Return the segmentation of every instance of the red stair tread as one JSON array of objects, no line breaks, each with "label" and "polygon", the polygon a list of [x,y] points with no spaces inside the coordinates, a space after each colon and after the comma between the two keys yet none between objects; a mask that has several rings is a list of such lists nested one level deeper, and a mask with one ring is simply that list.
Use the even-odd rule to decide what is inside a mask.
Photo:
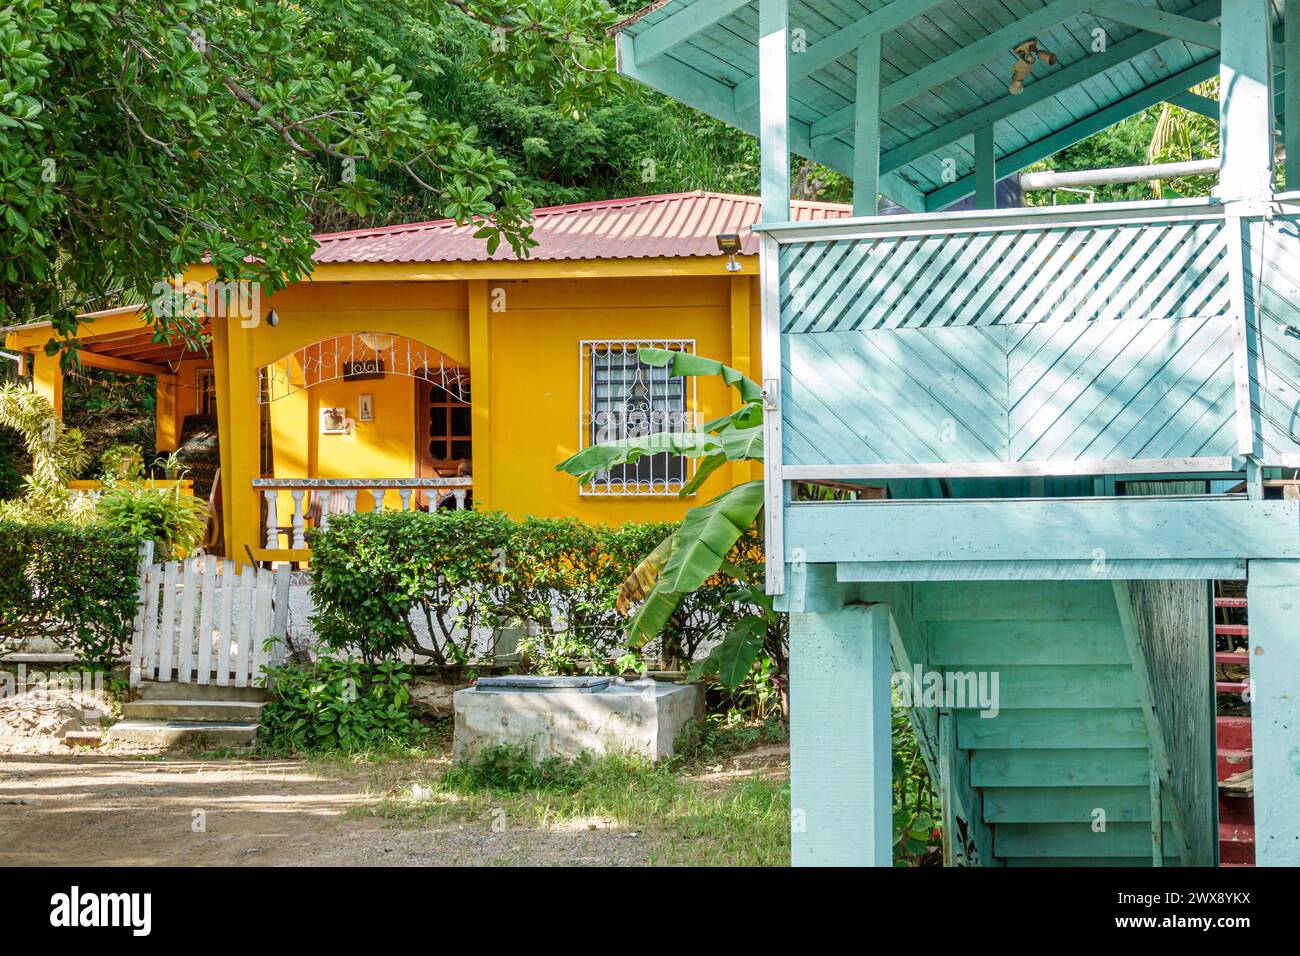
[{"label": "red stair tread", "polygon": [[1232,775],[1253,768],[1251,750],[1238,750],[1219,748],[1217,756],[1217,764],[1218,780],[1222,781]]},{"label": "red stair tread", "polygon": [[1232,652],[1215,652],[1215,663],[1221,665],[1249,666],[1249,654],[1243,651],[1236,651]]},{"label": "red stair tread", "polygon": [[1217,608],[1247,608],[1247,599],[1244,597],[1216,597],[1213,604]]},{"label": "red stair tread", "polygon": [[1215,632],[1216,636],[1248,636],[1249,631],[1247,625],[1215,624]]},{"label": "red stair tread", "polygon": [[1251,723],[1249,717],[1218,716],[1216,720],[1217,742],[1219,748],[1224,749],[1249,750],[1251,746]]}]

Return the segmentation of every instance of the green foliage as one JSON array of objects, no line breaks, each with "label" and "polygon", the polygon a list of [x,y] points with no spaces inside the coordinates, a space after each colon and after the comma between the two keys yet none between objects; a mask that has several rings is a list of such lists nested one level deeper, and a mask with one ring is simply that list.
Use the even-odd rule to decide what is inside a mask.
[{"label": "green foliage", "polygon": [[[468,636],[474,629],[529,625],[534,634],[520,642],[530,668],[545,673],[616,672],[635,662],[625,657],[622,618],[617,608],[620,587],[646,551],[673,529],[669,524],[629,524],[617,527],[593,526],[574,519],[527,519],[517,522],[494,512],[447,511],[430,513],[384,512],[338,516],[312,537],[314,626],[323,643],[338,653],[351,648],[369,662],[411,651],[441,664],[468,664],[472,650]],[[735,604],[733,580],[721,575],[681,600],[660,636],[660,655],[667,661],[690,661],[703,641],[732,627],[742,612]],[[733,566],[754,573],[749,556],[737,548]],[[426,623],[431,644],[423,645],[411,618]]]},{"label": "green foliage", "polygon": [[65,524],[0,523],[0,634],[13,641],[35,636],[49,637],[87,663],[108,664],[127,650],[136,609],[137,540],[115,529],[99,526],[80,528]]},{"label": "green foliage", "polygon": [[[0,215],[5,237],[0,253],[0,321],[49,316],[57,333],[74,333],[78,304],[125,288],[149,301],[158,281],[209,255],[219,279],[255,279],[270,293],[311,272],[312,241],[308,210],[318,203],[365,216],[380,200],[377,175],[402,176],[412,189],[431,195],[442,214],[477,225],[490,250],[503,241],[522,254],[530,246],[529,205],[506,161],[479,143],[476,130],[424,105],[409,81],[388,64],[340,46],[335,29],[365,13],[382,26],[381,8],[356,0],[182,0],[164,5],[142,0],[83,0],[75,3],[19,0],[0,8]],[[480,76],[531,85],[567,112],[581,111],[599,100],[613,52],[603,32],[613,18],[601,0],[514,3],[503,0],[395,0],[382,8],[430,24],[469,17],[484,25],[474,43]],[[154,307],[160,338],[175,334],[197,345],[198,320]]]},{"label": "green foliage", "polygon": [[142,479],[144,472],[143,452],[138,446],[119,443],[109,447],[101,454],[101,480],[107,484],[136,481]]},{"label": "green foliage", "polygon": [[[467,636],[476,628],[501,624],[511,585],[503,570],[513,534],[511,522],[504,515],[463,510],[428,513],[384,512],[335,517],[326,530],[312,533],[314,627],[323,644],[339,652],[354,647],[367,663],[396,656],[403,649],[430,656],[437,664],[467,663],[470,649]],[[429,647],[420,646],[411,619],[413,612],[425,619],[432,643]]]},{"label": "green foliage", "polygon": [[591,778],[596,762],[590,753],[584,752],[578,759],[570,761],[555,757],[534,760],[526,747],[507,744],[498,744],[485,747],[471,759],[456,762],[442,777],[441,785],[452,792],[472,793],[483,791],[513,793],[550,790],[572,792],[578,790]]},{"label": "green foliage", "polygon": [[398,661],[386,661],[368,666],[353,658],[323,657],[311,666],[285,665],[265,669],[271,698],[262,711],[258,738],[260,750],[270,753],[293,753],[383,751],[416,745],[426,732],[409,705],[410,668]]},{"label": "green foliage", "polygon": [[79,430],[67,428],[58,418],[51,403],[41,395],[13,383],[0,384],[0,424],[17,432],[22,439],[31,462],[31,473],[25,477],[23,498],[15,501],[0,502],[0,519],[17,520],[79,520],[83,515],[73,512],[65,484],[79,474],[87,459],[84,437]]},{"label": "green foliage", "polygon": [[940,828],[942,820],[938,798],[917,741],[911,719],[906,708],[895,706],[892,711],[892,755],[893,831],[897,838],[894,850],[894,866],[918,866],[942,863]]},{"label": "green foliage", "polygon": [[179,484],[166,488],[154,487],[140,481],[108,488],[98,502],[98,518],[109,527],[120,530],[135,540],[150,539],[155,542],[157,558],[169,561],[180,552],[192,551],[203,541],[206,531],[206,504],[192,495],[183,494]]},{"label": "green foliage", "polygon": [[[617,607],[626,613],[631,603],[639,603],[628,624],[629,639],[640,644],[663,635],[689,595],[721,576],[734,578],[739,586],[729,593],[733,603],[747,612],[734,621],[708,657],[691,668],[692,681],[717,673],[724,687],[735,689],[745,681],[764,650],[783,674],[788,630],[760,587],[761,563],[747,571],[736,563],[739,557],[762,554],[761,543],[751,538],[764,503],[764,482],[752,481],[735,486],[705,504],[689,509],[680,527],[649,550],[625,580]],[[682,490],[683,497],[697,489],[705,477],[730,461],[762,460],[762,388],[738,371],[718,361],[674,350],[640,349],[638,359],[651,367],[666,367],[673,376],[716,376],[736,391],[743,405],[735,411],[705,424],[695,431],[677,435],[656,434],[598,444],[574,455],[555,466],[585,482],[597,471],[666,449],[698,459],[696,475]]]}]

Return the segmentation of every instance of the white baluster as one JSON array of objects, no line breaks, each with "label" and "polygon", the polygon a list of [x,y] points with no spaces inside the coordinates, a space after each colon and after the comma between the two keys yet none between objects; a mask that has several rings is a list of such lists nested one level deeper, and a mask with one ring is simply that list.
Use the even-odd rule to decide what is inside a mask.
[{"label": "white baluster", "polygon": [[455,510],[463,510],[465,507],[465,502],[467,491],[467,489],[461,488],[453,489],[453,497],[455,501]]},{"label": "white baluster", "polygon": [[352,514],[356,512],[356,506],[358,494],[358,490],[354,489],[349,489],[344,491],[344,497],[346,501],[345,514]]},{"label": "white baluster", "polygon": [[379,512],[383,510],[383,503],[386,491],[384,488],[372,488],[370,490],[374,503],[374,511]]},{"label": "white baluster", "polygon": [[278,549],[277,495],[277,491],[273,490],[264,490],[263,494],[266,505],[265,544],[266,549]]},{"label": "white baluster", "polygon": [[297,550],[306,549],[305,534],[304,505],[305,490],[301,489],[296,489],[290,492],[294,502],[294,511],[292,519],[292,548]]},{"label": "white baluster", "polygon": [[401,501],[401,511],[407,511],[411,510],[411,502],[412,490],[409,488],[402,488],[398,490]]},{"label": "white baluster", "polygon": [[323,531],[328,528],[329,515],[332,502],[332,496],[321,489],[313,489],[314,500],[319,497],[320,501],[320,517],[317,524],[318,529]]}]

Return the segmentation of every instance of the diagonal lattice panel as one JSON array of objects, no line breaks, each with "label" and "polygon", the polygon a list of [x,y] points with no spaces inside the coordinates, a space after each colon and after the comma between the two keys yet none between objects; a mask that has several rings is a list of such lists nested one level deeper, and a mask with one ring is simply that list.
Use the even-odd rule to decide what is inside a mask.
[{"label": "diagonal lattice panel", "polygon": [[1221,220],[1189,219],[1136,223],[1095,223],[955,233],[915,234],[791,243],[781,246],[783,332],[822,332],[876,329],[1202,317],[1227,315],[1229,304],[1225,233]]}]

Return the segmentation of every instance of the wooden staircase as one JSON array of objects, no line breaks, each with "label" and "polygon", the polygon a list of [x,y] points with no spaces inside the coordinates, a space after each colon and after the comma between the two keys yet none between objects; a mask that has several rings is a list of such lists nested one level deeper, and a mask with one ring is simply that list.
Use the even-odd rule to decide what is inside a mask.
[{"label": "wooden staircase", "polygon": [[[1170,660],[1148,633],[1153,627],[1137,612],[1150,597],[1134,597],[1127,584],[1098,581],[949,582],[867,587],[863,599],[887,601],[896,613],[895,667],[904,673],[938,671],[955,684],[976,674],[997,675],[998,713],[982,717],[980,700],[946,701],[934,708],[912,708],[913,723],[939,780],[949,842],[947,863],[1001,866],[1152,866],[1156,856],[1153,813],[1160,814],[1163,865],[1208,864],[1213,858],[1213,788],[1209,746],[1211,703],[1208,639],[1195,660]],[[1170,606],[1190,604],[1179,634],[1208,618],[1209,589],[1200,587],[1193,598],[1169,591],[1163,596]],[[1199,671],[1202,685],[1179,697],[1178,665]],[[1198,708],[1204,718],[1197,740],[1182,740],[1178,730]]]},{"label": "wooden staircase", "polygon": [[[955,712],[957,765],[968,769],[968,780],[991,838],[992,864],[1009,866],[1080,865],[1150,866],[1152,859],[1149,739],[1128,647],[1109,584],[1087,587],[1085,599],[1074,601],[1067,618],[1052,618],[1046,591],[1033,603],[1007,593],[1007,618],[928,624],[932,665],[948,671],[991,670],[1000,674],[1001,712],[990,718],[968,708]],[[1165,822],[1165,853],[1168,864],[1178,863],[1180,840],[1171,822]]]}]

